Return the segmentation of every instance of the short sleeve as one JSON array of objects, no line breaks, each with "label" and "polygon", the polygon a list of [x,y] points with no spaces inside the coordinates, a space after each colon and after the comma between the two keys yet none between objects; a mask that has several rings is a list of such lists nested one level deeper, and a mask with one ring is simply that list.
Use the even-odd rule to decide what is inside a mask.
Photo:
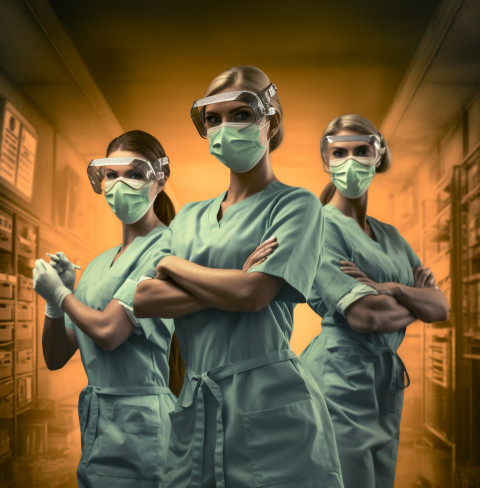
[{"label": "short sleeve", "polygon": [[273,253],[262,263],[252,268],[247,272],[261,272],[284,279],[286,284],[274,300],[281,301],[286,301],[298,303],[304,302],[312,285],[320,256],[323,238],[324,226],[323,210],[319,201],[312,193],[306,190],[296,188],[295,191],[286,192],[276,202],[270,214],[266,230],[262,237],[261,243],[275,235],[278,244]]},{"label": "short sleeve", "polygon": [[127,314],[135,327],[141,328],[147,337],[151,334],[151,328],[155,327],[154,321],[150,319],[139,319],[134,316],[133,311],[133,300],[137,285],[140,279],[143,275],[147,275],[153,270],[155,276],[155,268],[159,261],[171,253],[170,249],[171,245],[171,233],[170,229],[165,229],[158,240],[153,243],[140,257],[130,274],[114,295],[112,299],[117,299],[124,308]]},{"label": "short sleeve", "polygon": [[322,259],[318,267],[313,285],[308,298],[308,304],[317,314],[323,317],[327,314],[332,315],[339,313],[344,316],[347,307],[364,296],[377,293],[374,289],[366,285],[360,283],[354,278],[342,272],[340,268],[340,261],[344,260],[351,261],[351,252],[338,226],[327,219],[325,222],[325,238]]}]

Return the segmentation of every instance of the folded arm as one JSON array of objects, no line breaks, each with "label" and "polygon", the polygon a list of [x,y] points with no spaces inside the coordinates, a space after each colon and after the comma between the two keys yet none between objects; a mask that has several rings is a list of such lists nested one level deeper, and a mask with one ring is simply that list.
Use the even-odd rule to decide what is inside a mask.
[{"label": "folded arm", "polygon": [[70,294],[63,299],[62,308],[69,316],[78,328],[86,334],[101,347],[108,351],[113,350],[124,342],[134,332],[134,326],[130,320],[123,306],[116,300],[112,300],[103,311],[90,308],[77,299],[74,295]]},{"label": "folded arm", "polygon": [[356,280],[373,288],[382,296],[391,297],[408,310],[415,318],[428,323],[446,320],[448,317],[449,308],[448,303],[445,297],[435,284],[435,279],[430,269],[419,266],[413,269],[414,279],[414,286],[412,287],[394,282],[377,283],[370,279],[355,265],[347,261],[341,261],[341,268],[344,273],[355,278]]},{"label": "folded arm", "polygon": [[242,270],[208,268],[174,256],[167,256],[157,266],[157,275],[161,278],[168,277],[201,301],[206,305],[228,311],[243,312],[256,312],[266,307],[276,296],[284,284],[284,280],[264,273],[247,273]]}]

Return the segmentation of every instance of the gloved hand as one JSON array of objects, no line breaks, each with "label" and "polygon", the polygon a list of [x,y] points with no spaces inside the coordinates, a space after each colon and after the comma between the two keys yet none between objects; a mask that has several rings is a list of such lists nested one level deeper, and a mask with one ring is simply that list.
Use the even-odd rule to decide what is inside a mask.
[{"label": "gloved hand", "polygon": [[63,252],[57,252],[56,255],[50,255],[51,260],[49,264],[56,270],[64,285],[68,288],[73,292],[75,283],[75,269],[73,265]]},{"label": "gloved hand", "polygon": [[33,270],[34,290],[47,301],[47,306],[45,311],[45,315],[51,318],[58,318],[63,317],[64,313],[61,307],[63,301],[67,295],[73,293],[70,289],[66,287],[55,269],[43,259],[37,259],[35,262],[35,267]]}]

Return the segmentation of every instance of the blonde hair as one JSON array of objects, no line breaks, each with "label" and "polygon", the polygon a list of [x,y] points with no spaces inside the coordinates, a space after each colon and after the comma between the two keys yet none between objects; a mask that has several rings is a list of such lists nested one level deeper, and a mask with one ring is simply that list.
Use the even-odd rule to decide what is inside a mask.
[{"label": "blonde hair", "polygon": [[[376,169],[376,173],[382,173],[387,171],[391,165],[391,155],[390,150],[380,131],[376,128],[374,124],[364,117],[357,114],[345,114],[333,119],[327,126],[322,135],[320,145],[322,155],[327,142],[326,140],[327,136],[332,136],[343,130],[351,130],[363,135],[373,134],[379,136],[381,146],[385,151],[380,160],[380,164]],[[334,195],[336,188],[333,182],[329,182],[325,187],[320,196],[320,200],[323,205],[327,204]]]},{"label": "blonde hair", "polygon": [[[213,95],[227,88],[232,88],[251,91],[260,96],[265,89],[270,85],[271,81],[263,71],[258,68],[250,66],[235,66],[224,71],[214,78],[208,87],[205,96],[206,97]],[[270,99],[270,105],[275,108],[279,118],[279,129],[269,142],[269,148],[270,152],[279,147],[283,139],[283,125],[282,120],[283,116],[283,112],[277,93]]]}]

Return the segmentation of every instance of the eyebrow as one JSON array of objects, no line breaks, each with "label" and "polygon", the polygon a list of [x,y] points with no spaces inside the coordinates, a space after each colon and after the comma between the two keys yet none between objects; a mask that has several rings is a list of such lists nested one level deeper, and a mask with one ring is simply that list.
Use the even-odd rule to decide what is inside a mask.
[{"label": "eyebrow", "polygon": [[[250,106],[246,104],[232,109],[228,112],[228,114],[232,114],[238,111],[243,109],[243,110],[247,108],[251,110]],[[217,112],[211,111],[210,110],[205,112],[205,115],[219,115]]]}]

